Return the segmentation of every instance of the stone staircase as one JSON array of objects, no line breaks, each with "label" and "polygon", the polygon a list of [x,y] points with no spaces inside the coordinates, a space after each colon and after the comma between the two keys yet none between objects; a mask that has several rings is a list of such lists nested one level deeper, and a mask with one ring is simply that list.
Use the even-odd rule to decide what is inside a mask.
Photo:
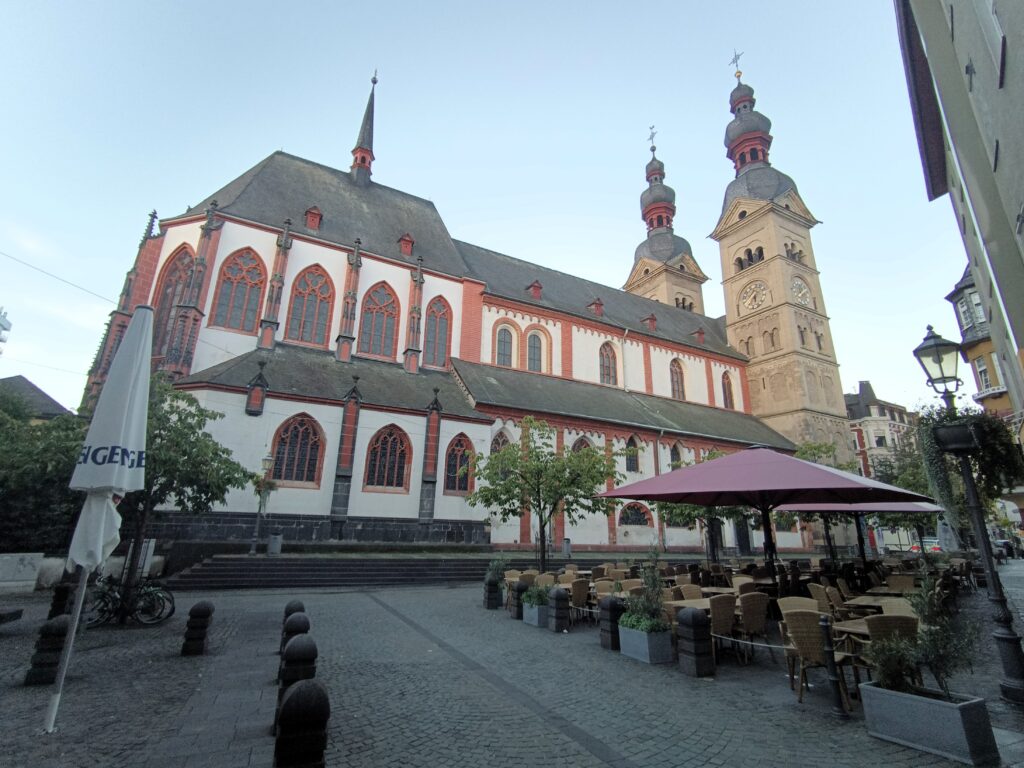
[{"label": "stone staircase", "polygon": [[[488,563],[486,558],[405,557],[372,557],[346,558],[281,556],[277,557],[216,555],[166,579],[167,586],[174,591],[193,591],[264,588],[368,587],[405,586],[427,584],[459,584],[482,582]],[[535,567],[534,561],[524,558],[510,560],[508,567],[522,569]],[[560,559],[549,561],[548,569],[557,571],[566,561]]]}]

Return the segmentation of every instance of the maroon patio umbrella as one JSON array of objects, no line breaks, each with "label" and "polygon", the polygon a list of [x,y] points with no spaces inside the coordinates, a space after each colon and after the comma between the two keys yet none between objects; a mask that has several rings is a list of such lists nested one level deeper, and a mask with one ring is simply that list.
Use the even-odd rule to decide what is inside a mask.
[{"label": "maroon patio umbrella", "polygon": [[809,462],[767,448],[755,447],[712,460],[681,468],[666,474],[633,483],[602,493],[601,497],[622,498],[713,506],[744,505],[761,512],[766,564],[770,566],[774,580],[776,552],[770,524],[770,513],[780,506],[801,503],[849,504],[865,502],[932,501],[929,497],[830,467]]},{"label": "maroon patio umbrella", "polygon": [[[777,508],[778,511],[799,514],[813,513],[821,516],[828,535],[828,516],[842,515],[855,517],[859,551],[865,571],[867,567],[866,553],[860,519],[871,515],[891,513],[905,514],[936,515],[946,511],[941,507],[932,503],[921,501],[872,502],[848,504],[820,503],[787,504]],[[829,537],[830,558],[835,561],[835,553]]]}]

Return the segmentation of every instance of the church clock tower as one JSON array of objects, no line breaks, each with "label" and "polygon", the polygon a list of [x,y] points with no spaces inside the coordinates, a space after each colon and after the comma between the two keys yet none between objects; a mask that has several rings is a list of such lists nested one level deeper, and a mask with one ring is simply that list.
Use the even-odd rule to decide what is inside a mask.
[{"label": "church clock tower", "polygon": [[737,84],[729,97],[733,119],[726,128],[725,144],[737,176],[726,189],[721,216],[711,237],[719,243],[725,296],[727,336],[731,345],[750,359],[747,372],[753,414],[793,441],[835,443],[840,462],[852,458],[839,370],[809,231],[818,222],[802,200],[792,179],[771,166],[768,153],[772,142],[770,119],[755,110],[754,89],[740,81],[741,73],[736,72]]}]

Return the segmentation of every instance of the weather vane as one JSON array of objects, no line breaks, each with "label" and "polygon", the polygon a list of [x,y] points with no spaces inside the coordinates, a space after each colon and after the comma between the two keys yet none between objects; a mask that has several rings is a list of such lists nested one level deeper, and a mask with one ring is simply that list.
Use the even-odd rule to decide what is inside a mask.
[{"label": "weather vane", "polygon": [[656,135],[655,126],[651,124],[650,129],[650,134],[648,140],[651,144],[652,152],[654,149],[654,139]]},{"label": "weather vane", "polygon": [[739,63],[741,56],[745,54],[742,52],[736,52],[736,49],[734,49],[734,55],[730,62],[729,61],[730,66],[734,66],[736,69],[735,75],[738,80],[741,77],[742,73],[739,68]]}]

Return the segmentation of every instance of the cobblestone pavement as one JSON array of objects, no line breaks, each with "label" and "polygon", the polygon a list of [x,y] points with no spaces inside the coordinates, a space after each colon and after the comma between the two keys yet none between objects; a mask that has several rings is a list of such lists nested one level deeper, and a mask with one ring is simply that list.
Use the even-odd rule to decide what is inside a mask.
[{"label": "cobblestone pavement", "polygon": [[[511,621],[504,611],[484,611],[480,586],[350,591],[266,591],[178,594],[178,614],[157,628],[87,630],[78,640],[54,735],[41,733],[50,687],[21,687],[38,628],[47,612],[48,595],[1,598],[0,604],[26,609],[22,621],[0,626],[0,697],[2,716],[0,765],[13,768],[68,768],[130,765],[145,768],[272,766],[274,742],[269,730],[276,698],[277,645],[284,603],[293,597],[304,599],[320,651],[318,678],[327,686],[332,702],[327,761],[328,766],[532,766],[787,766],[797,762],[833,766],[917,766],[952,765],[930,755],[869,738],[858,707],[848,722],[834,720],[823,673],[811,671],[812,689],[800,705],[789,688],[782,656],[759,651],[752,666],[740,666],[727,656],[712,679],[687,678],[675,666],[649,667],[600,648],[597,630],[586,626],[560,635]],[[986,630],[982,632],[986,651],[972,673],[955,681],[954,688],[987,696],[995,725],[1024,733],[1022,713],[997,700],[999,668]],[[179,653],[188,606],[205,597],[216,604],[208,656],[182,658]],[[1024,563],[1015,560],[1002,568],[1009,595],[1024,606]],[[966,617],[986,621],[987,609],[981,594],[960,600]]]}]

